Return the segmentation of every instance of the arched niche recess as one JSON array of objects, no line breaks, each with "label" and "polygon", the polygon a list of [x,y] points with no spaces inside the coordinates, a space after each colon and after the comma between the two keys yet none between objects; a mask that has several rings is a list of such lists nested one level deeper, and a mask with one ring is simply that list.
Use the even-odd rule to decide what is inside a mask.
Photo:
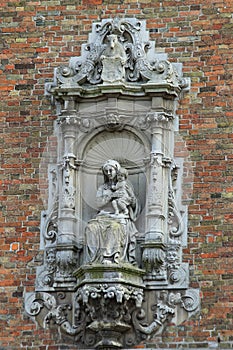
[{"label": "arched niche recess", "polygon": [[82,203],[80,216],[82,217],[82,227],[81,232],[84,232],[85,223],[89,221],[96,214],[98,209],[96,206],[96,192],[103,180],[102,165],[109,159],[113,159],[119,162],[121,166],[127,169],[128,173],[128,178],[132,184],[136,195],[139,199],[140,205],[140,215],[139,215],[136,223],[138,231],[142,233],[145,232],[145,213],[146,191],[148,171],[146,161],[150,151],[148,139],[129,128],[124,128],[123,130],[117,131],[113,131],[103,130],[95,132],[93,136],[89,138],[88,142],[85,146],[81,156],[83,161],[80,167],[79,176],[81,203]]}]

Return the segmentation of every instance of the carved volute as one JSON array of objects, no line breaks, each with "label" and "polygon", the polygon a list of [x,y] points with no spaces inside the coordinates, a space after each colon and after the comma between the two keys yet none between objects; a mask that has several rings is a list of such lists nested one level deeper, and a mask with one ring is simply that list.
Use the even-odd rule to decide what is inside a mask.
[{"label": "carved volute", "polygon": [[41,247],[44,252],[43,264],[37,268],[37,281],[34,292],[26,295],[26,311],[40,326],[49,327],[53,326],[63,339],[63,343],[77,344],[77,349],[105,349],[129,348],[162,332],[168,322],[181,323],[199,308],[199,291],[189,288],[189,266],[182,261],[182,250],[187,240],[187,208],[181,204],[182,188],[179,174],[182,170],[182,164],[174,156],[174,134],[177,117],[175,113],[177,100],[189,85],[189,80],[182,77],[182,65],[169,63],[165,54],[157,54],[146,30],[146,22],[132,18],[107,20],[94,24],[87,44],[82,46],[82,56],[71,58],[69,65],[55,69],[54,83],[47,83],[46,92],[55,102],[58,112],[55,130],[57,138],[57,164],[52,164],[49,179],[49,195],[48,210],[43,213],[41,225]]}]

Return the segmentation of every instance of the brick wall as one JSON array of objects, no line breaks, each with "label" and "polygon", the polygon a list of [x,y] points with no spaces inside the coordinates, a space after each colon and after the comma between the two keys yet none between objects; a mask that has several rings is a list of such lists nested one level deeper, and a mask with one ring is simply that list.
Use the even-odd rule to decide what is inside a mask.
[{"label": "brick wall", "polygon": [[69,61],[69,57],[80,54],[81,43],[86,42],[93,21],[116,16],[146,19],[151,39],[156,41],[156,46],[162,51],[167,52],[171,61],[183,63],[185,75],[191,78],[191,92],[184,97],[179,105],[180,131],[192,161],[193,179],[192,197],[189,201],[189,246],[184,252],[185,258],[190,264],[191,286],[200,288],[202,300],[201,313],[178,327],[170,325],[164,335],[141,345],[153,348],[233,348],[233,187],[232,183],[233,171],[233,78],[233,5],[231,0],[172,0],[168,1],[146,0],[139,1],[135,0],[83,0],[30,1],[2,0],[0,19],[0,119],[1,124],[0,151],[0,318],[0,350],[57,350],[76,348],[61,345],[52,332],[37,328],[24,313],[23,299],[25,292],[34,291],[35,267],[40,264],[39,237],[40,212],[44,208],[40,193],[39,173],[41,160],[46,143],[53,131],[53,122],[56,117],[48,99],[44,95],[44,83],[52,80],[54,67]]}]

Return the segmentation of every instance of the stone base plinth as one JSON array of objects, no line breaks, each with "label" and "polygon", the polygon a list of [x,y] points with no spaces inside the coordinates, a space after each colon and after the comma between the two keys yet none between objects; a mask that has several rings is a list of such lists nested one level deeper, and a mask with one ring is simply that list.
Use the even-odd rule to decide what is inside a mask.
[{"label": "stone base plinth", "polygon": [[77,279],[77,288],[86,284],[90,284],[92,285],[98,283],[120,283],[142,288],[144,287],[143,281],[142,279],[145,274],[145,271],[129,264],[113,264],[109,265],[99,264],[92,264],[88,265],[84,265],[74,272],[74,275]]}]

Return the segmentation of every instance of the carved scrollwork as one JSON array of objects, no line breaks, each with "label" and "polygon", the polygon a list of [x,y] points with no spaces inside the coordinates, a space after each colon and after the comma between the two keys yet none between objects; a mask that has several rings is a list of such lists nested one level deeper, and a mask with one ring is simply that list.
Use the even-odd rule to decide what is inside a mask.
[{"label": "carved scrollwork", "polygon": [[46,219],[43,230],[43,234],[45,242],[45,245],[49,245],[54,244],[57,238],[57,219],[58,201],[55,201],[55,203],[50,213]]},{"label": "carved scrollwork", "polygon": [[169,279],[172,284],[176,284],[178,283],[183,286],[187,278],[187,273],[185,269],[181,266],[177,269],[171,270],[169,275]]},{"label": "carved scrollwork", "polygon": [[97,84],[101,82],[102,65],[100,59],[100,57],[103,51],[105,46],[101,45],[98,43],[91,43],[87,45],[86,46],[85,50],[89,52],[88,53],[85,61],[78,60],[75,65],[76,76],[75,77],[75,82],[79,84],[82,84],[87,81],[91,84]]},{"label": "carved scrollwork", "polygon": [[48,293],[42,292],[32,293],[27,299],[26,302],[26,310],[29,315],[34,316],[38,315],[42,309],[45,309],[43,322],[45,327],[49,324],[51,320],[56,324],[57,324],[62,331],[70,335],[77,335],[83,328],[82,326],[80,327],[71,324],[68,318],[68,312],[72,311],[72,306],[69,304],[62,304],[58,305],[56,300],[54,296]]},{"label": "carved scrollwork", "polygon": [[35,294],[32,294],[26,301],[25,309],[28,315],[33,316],[35,316],[39,314],[41,309],[43,308],[43,302],[39,300],[36,300]]},{"label": "carved scrollwork", "polygon": [[57,225],[55,224],[51,225],[53,226],[52,228],[47,230],[44,234],[44,237],[46,241],[50,241],[52,243],[56,240],[57,234],[57,229],[56,231]]},{"label": "carved scrollwork", "polygon": [[26,300],[25,305],[25,309],[28,314],[32,316],[34,316],[38,315],[43,307],[47,308],[49,310],[55,307],[56,305],[56,300],[51,294],[44,292],[38,292],[30,294]]},{"label": "carved scrollwork", "polygon": [[[158,73],[154,78],[155,80],[158,76],[159,80],[160,80],[164,81],[173,85],[179,85],[179,79],[178,74],[176,70],[169,61],[161,61],[157,63],[156,63],[155,67],[156,73]],[[152,79],[153,81],[153,78]]]},{"label": "carved scrollwork", "polygon": [[127,63],[126,68],[128,68],[127,73],[127,79],[131,82],[135,82],[139,80],[146,81],[150,80],[152,75],[152,71],[153,69],[148,61],[147,62],[146,56],[146,52],[150,45],[149,43],[139,43],[139,42],[135,45],[132,43],[128,43],[126,46],[126,51],[128,55],[129,58]]},{"label": "carved scrollwork", "polygon": [[184,231],[184,221],[177,206],[173,190],[170,190],[168,196],[168,205],[169,209],[168,218],[169,234],[172,240],[173,239],[181,236]]},{"label": "carved scrollwork", "polygon": [[66,316],[65,311],[67,310],[71,310],[71,306],[67,304],[61,304],[63,305],[58,305],[58,306],[53,308],[50,312],[48,312],[44,320],[45,323],[49,323],[51,319],[55,320],[55,323],[59,325],[61,325],[65,320],[66,322]]},{"label": "carved scrollwork", "polygon": [[59,198],[58,194],[57,175],[57,170],[58,169],[54,168],[50,171],[51,177],[50,176],[51,190],[51,197],[50,201],[51,201],[50,209],[47,215],[46,211],[43,216],[45,220],[42,229],[45,245],[48,246],[55,243],[57,238],[57,230],[58,208]]},{"label": "carved scrollwork", "polygon": [[78,296],[77,298],[83,302],[83,303],[88,304],[89,300],[89,298],[93,299],[97,299],[102,297],[105,299],[110,299],[115,298],[118,304],[119,303],[123,303],[124,300],[128,300],[131,299],[135,301],[137,307],[140,307],[142,303],[143,299],[143,290],[138,288],[130,287],[125,286],[117,284],[113,285],[103,284],[93,286],[91,285],[86,285],[80,289],[79,290]]},{"label": "carved scrollwork", "polygon": [[108,20],[103,23],[104,24],[97,23],[95,27],[96,32],[100,34],[101,36],[105,36],[108,32],[112,32],[118,34],[123,34],[127,29],[129,33],[130,32],[136,33],[140,31],[142,25],[141,21],[139,21],[135,20],[135,23],[132,23],[123,19],[117,18],[112,19],[114,20]]},{"label": "carved scrollwork", "polygon": [[38,281],[39,285],[52,287],[54,281],[54,277],[52,273],[50,273],[46,270],[42,272],[38,277]]},{"label": "carved scrollwork", "polygon": [[174,119],[174,115],[172,113],[164,112],[149,112],[144,116],[140,116],[140,117],[136,119],[136,126],[142,130],[147,130],[152,127],[153,124],[154,126],[154,123],[166,123],[170,122]]},{"label": "carved scrollwork", "polygon": [[146,119],[147,123],[160,122],[168,122],[174,119],[174,115],[172,114],[167,113],[163,112],[158,112],[160,113],[154,112],[149,112],[146,117]]},{"label": "carved scrollwork", "polygon": [[58,120],[58,124],[61,126],[79,126],[80,124],[80,118],[75,115],[71,115],[73,114],[69,115],[61,115],[59,119]]},{"label": "carved scrollwork", "polygon": [[[95,342],[91,344],[96,348],[103,346],[122,348],[123,344],[127,342],[127,344],[135,344],[135,331],[131,328],[132,318],[132,312],[135,308],[139,308],[142,306],[143,296],[143,289],[118,283],[102,283],[98,284],[86,284],[78,290],[76,298],[77,304],[77,319],[79,319],[78,323],[82,321],[85,325],[85,334],[84,338],[85,344],[90,346],[90,340]],[[85,313],[81,312],[85,309]]]},{"label": "carved scrollwork", "polygon": [[58,84],[63,84],[72,83],[72,78],[73,80],[74,73],[73,69],[67,66],[62,66],[56,69],[56,76]]},{"label": "carved scrollwork", "polygon": [[187,82],[179,77],[173,65],[166,60],[161,60],[157,58],[151,61],[149,59],[148,53],[155,49],[147,37],[145,41],[141,40],[146,32],[143,22],[134,19],[128,20],[116,18],[118,19],[108,20],[101,23],[96,23],[91,42],[86,45],[82,57],[74,58],[69,67],[61,67],[56,70],[56,80],[58,84],[67,87],[87,84],[95,85],[103,83],[121,82],[134,83],[164,83],[172,85],[177,88],[182,89],[188,86]]},{"label": "carved scrollwork", "polygon": [[161,292],[157,303],[151,307],[154,315],[154,319],[149,325],[145,325],[145,320],[146,314],[143,309],[138,309],[133,312],[132,319],[135,329],[141,333],[145,334],[148,338],[160,331],[163,327],[165,323],[169,318],[173,317],[175,313],[175,309],[176,305],[180,302],[180,295],[175,295],[172,293],[165,292]]},{"label": "carved scrollwork", "polygon": [[192,312],[198,309],[199,305],[199,291],[194,289],[188,289],[182,297],[182,305],[185,310],[189,312]]},{"label": "carved scrollwork", "polygon": [[79,333],[81,329],[77,326],[72,326],[68,320],[67,317],[67,311],[68,311],[72,310],[72,306],[69,304],[62,304],[55,307],[47,313],[47,314],[44,319],[44,324],[49,324],[51,320],[60,327],[61,331],[70,335],[75,335]]},{"label": "carved scrollwork", "polygon": [[132,316],[132,319],[135,329],[140,332],[147,335],[147,336],[150,335],[154,334],[160,328],[161,324],[160,320],[155,319],[153,322],[146,326],[141,323],[141,321],[145,316],[145,312],[142,308],[141,310],[135,310]]}]

